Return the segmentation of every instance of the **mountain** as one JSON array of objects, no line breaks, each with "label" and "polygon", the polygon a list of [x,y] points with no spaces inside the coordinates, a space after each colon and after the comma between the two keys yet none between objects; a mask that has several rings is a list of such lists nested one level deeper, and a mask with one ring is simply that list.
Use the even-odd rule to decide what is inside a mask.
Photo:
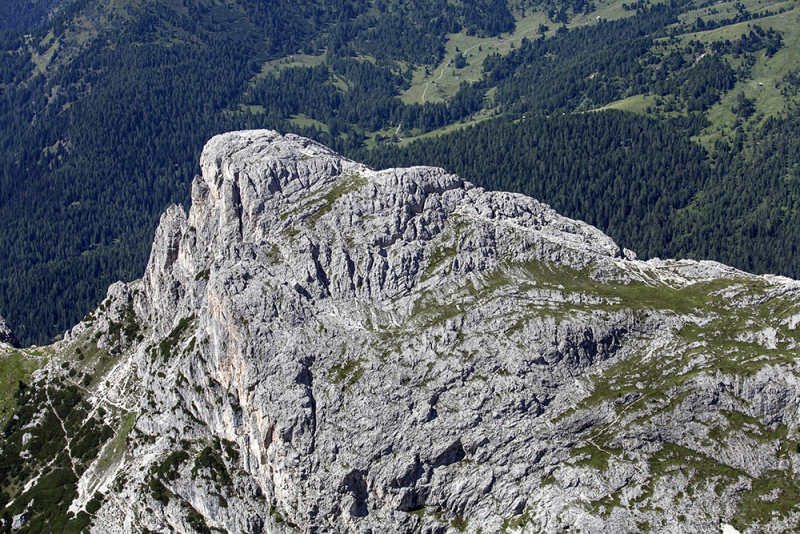
[{"label": "mountain", "polygon": [[[424,2],[412,7],[393,2],[380,8],[359,0],[287,2],[188,0],[139,1],[80,0],[66,3],[36,2],[37,8],[49,8],[42,24],[19,21],[0,32],[0,181],[0,311],[25,343],[47,343],[100,302],[107,286],[115,280],[140,278],[147,260],[150,237],[164,208],[172,202],[187,202],[200,148],[212,135],[233,129],[258,127],[289,128],[289,117],[252,113],[244,96],[259,79],[271,79],[297,54],[297,66],[322,62],[325,56],[381,55],[382,65],[364,73],[347,73],[362,86],[371,86],[375,77],[382,78],[372,99],[395,100],[396,91],[386,92],[386,84],[406,83],[390,70],[400,68],[398,61],[420,64],[441,57],[446,33],[468,27],[487,38],[513,26],[513,18],[503,6],[480,0],[461,1],[458,7],[447,7],[445,2]],[[344,141],[334,132],[329,139],[343,145],[361,146],[348,122],[339,120],[330,125],[346,135]],[[337,96],[326,72],[324,81],[310,80],[305,90],[324,87],[328,96]]]},{"label": "mountain", "polygon": [[143,279],[111,285],[102,304],[53,346],[3,351],[3,400],[0,474],[2,529],[7,532],[394,532],[710,532],[725,524],[746,532],[781,532],[798,529],[796,474],[799,457],[797,352],[800,283],[787,278],[752,275],[712,261],[640,259],[589,224],[561,216],[545,204],[520,194],[485,191],[439,168],[419,167],[374,171],[306,138],[258,129],[214,136],[204,147],[188,213],[174,204],[162,214]]},{"label": "mountain", "polygon": [[48,344],[99,304],[111,282],[141,278],[159,216],[170,203],[188,203],[201,145],[213,135],[231,130],[265,128],[304,135],[377,168],[435,163],[487,189],[521,192],[537,197],[567,216],[588,221],[643,258],[666,257],[718,260],[747,271],[800,277],[798,237],[798,80],[800,36],[796,1],[716,3],[682,0],[652,3],[617,0],[489,1],[304,0],[299,2],[240,0],[28,0],[0,5],[0,311],[23,344]]}]

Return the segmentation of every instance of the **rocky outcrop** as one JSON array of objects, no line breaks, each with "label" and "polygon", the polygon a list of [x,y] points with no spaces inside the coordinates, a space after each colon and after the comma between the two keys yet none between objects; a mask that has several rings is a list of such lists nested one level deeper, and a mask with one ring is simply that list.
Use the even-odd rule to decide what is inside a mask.
[{"label": "rocky outcrop", "polygon": [[[72,512],[93,509],[93,532],[224,529],[229,532],[642,532],[650,528],[674,532],[706,532],[730,521],[744,531],[776,532],[797,526],[800,518],[789,503],[796,493],[784,487],[798,464],[798,385],[796,363],[799,283],[783,278],[753,276],[713,262],[638,260],[592,226],[557,215],[550,207],[521,195],[485,191],[439,169],[420,167],[375,172],[307,139],[266,130],[217,135],[204,149],[189,211],[171,206],[162,217],[143,279],[113,286],[100,309],[65,337],[58,349],[65,356],[105,351],[92,371],[108,377],[91,385],[91,403],[121,415],[112,421],[126,446],[107,444],[81,477]],[[54,359],[48,380],[65,372]]]},{"label": "rocky outcrop", "polygon": [[6,324],[4,319],[0,316],[0,346],[19,347],[19,343],[11,330]]}]

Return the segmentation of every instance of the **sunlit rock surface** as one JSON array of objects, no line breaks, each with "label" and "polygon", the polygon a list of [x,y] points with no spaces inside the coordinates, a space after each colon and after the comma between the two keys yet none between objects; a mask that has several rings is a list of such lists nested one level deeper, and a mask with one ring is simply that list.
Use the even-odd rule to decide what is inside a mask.
[{"label": "sunlit rock surface", "polygon": [[[784,278],[755,276],[712,262],[638,260],[594,227],[563,217],[536,200],[517,194],[484,191],[441,169],[422,167],[375,172],[304,138],[265,130],[218,135],[205,146],[189,212],[173,205],[162,217],[143,279],[110,287],[107,301],[54,347],[49,363],[32,377],[40,386],[75,369],[93,376],[84,393],[92,414],[102,407],[113,433],[94,458],[72,464],[79,482],[69,510],[78,515],[89,507],[92,532],[191,531],[214,528],[230,532],[647,532],[719,532],[726,523],[743,532],[780,532],[800,525],[794,470],[798,466],[798,283]],[[25,507],[20,493],[13,506]]]}]

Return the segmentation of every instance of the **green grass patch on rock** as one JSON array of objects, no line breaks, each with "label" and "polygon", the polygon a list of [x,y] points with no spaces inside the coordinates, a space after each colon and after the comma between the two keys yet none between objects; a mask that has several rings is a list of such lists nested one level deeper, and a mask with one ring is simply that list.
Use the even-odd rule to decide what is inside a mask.
[{"label": "green grass patch on rock", "polygon": [[773,471],[753,480],[751,489],[745,492],[734,519],[730,522],[740,530],[758,525],[765,526],[771,519],[785,517],[793,512],[797,512],[800,505],[800,489],[796,480],[789,472],[779,471]]},{"label": "green grass patch on rock", "polygon": [[18,389],[20,383],[27,384],[33,371],[41,367],[46,363],[46,359],[31,357],[21,350],[0,351],[0,428],[4,425],[7,419],[13,415],[15,404],[14,395]]}]

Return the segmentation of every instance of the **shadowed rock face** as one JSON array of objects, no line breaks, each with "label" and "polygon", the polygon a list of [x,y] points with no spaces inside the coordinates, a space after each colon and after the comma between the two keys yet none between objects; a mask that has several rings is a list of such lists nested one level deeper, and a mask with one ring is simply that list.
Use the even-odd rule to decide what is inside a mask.
[{"label": "shadowed rock face", "polygon": [[13,347],[19,347],[19,343],[11,330],[6,324],[4,319],[0,316],[0,344],[4,344]]},{"label": "shadowed rock face", "polygon": [[[192,528],[190,508],[209,526],[235,532],[473,532],[520,531],[635,532],[658,525],[674,532],[707,532],[722,520],[765,525],[770,532],[798,522],[795,514],[757,516],[742,504],[758,498],[766,476],[789,476],[799,457],[791,441],[796,436],[798,387],[793,356],[797,349],[798,283],[787,279],[752,276],[713,262],[637,260],[594,227],[561,216],[545,205],[522,195],[484,191],[440,169],[421,167],[375,172],[307,139],[266,130],[218,135],[206,145],[192,189],[192,208],[171,207],[162,217],[143,280],[112,286],[97,318],[77,326],[58,347],[63,355],[91,340],[118,359],[106,376],[122,378],[97,382],[92,403],[112,403],[137,415],[124,454],[81,477],[77,511],[97,492],[112,492],[95,515],[94,532]],[[179,449],[189,454],[169,477],[161,467]],[[159,502],[153,479],[169,492]],[[783,503],[781,492],[759,503]]]}]

